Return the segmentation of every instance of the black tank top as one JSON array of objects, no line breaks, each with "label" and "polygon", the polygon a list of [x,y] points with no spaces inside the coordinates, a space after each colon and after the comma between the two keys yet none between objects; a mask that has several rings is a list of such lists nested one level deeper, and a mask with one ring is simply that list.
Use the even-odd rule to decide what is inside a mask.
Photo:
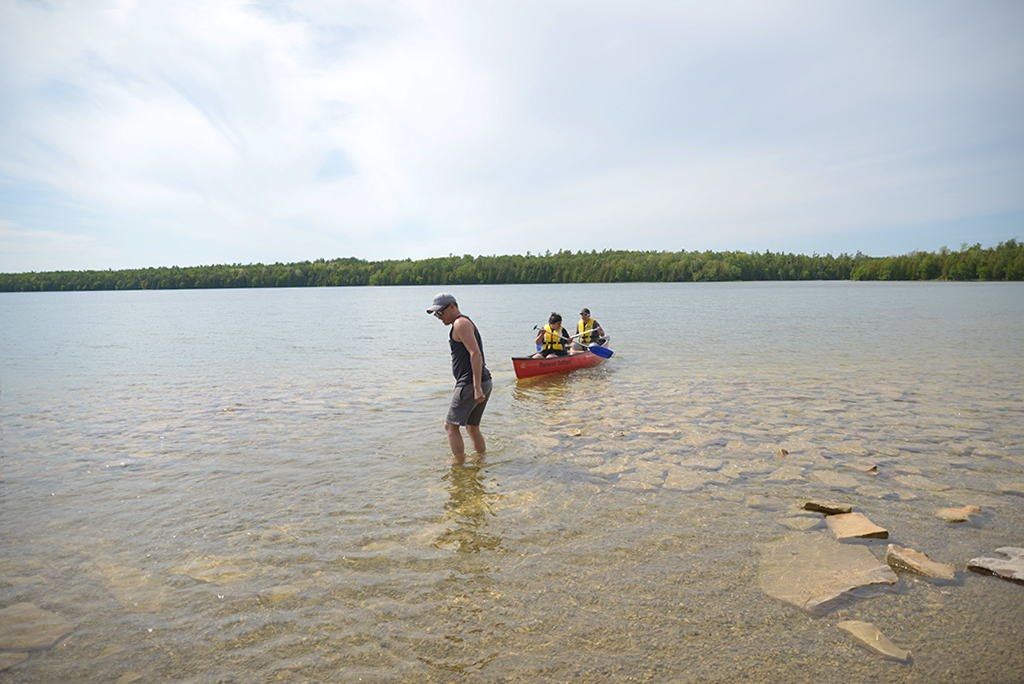
[{"label": "black tank top", "polygon": [[[449,333],[452,362],[452,371],[457,385],[472,384],[473,380],[470,355],[464,344],[451,338],[454,327],[454,321]],[[491,377],[486,365],[481,336],[474,323],[473,325],[474,333],[481,354],[483,365],[481,375],[481,381],[487,380]],[[458,318],[467,318],[472,325],[471,319],[463,315]]]}]

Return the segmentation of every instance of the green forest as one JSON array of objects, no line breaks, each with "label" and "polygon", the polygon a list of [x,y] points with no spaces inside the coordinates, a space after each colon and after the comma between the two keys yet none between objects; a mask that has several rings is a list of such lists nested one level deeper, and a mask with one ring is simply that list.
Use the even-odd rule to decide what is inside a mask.
[{"label": "green forest", "polygon": [[944,247],[937,252],[915,252],[902,256],[874,257],[863,255],[801,255],[778,253],[712,252],[588,251],[502,256],[454,256],[417,260],[368,261],[352,258],[268,264],[152,267],[138,269],[42,272],[0,274],[0,292],[50,291],[286,287],[560,283],[625,282],[678,282],[798,280],[941,280],[1024,281],[1024,245],[1012,239],[992,248],[964,244],[957,252]]}]

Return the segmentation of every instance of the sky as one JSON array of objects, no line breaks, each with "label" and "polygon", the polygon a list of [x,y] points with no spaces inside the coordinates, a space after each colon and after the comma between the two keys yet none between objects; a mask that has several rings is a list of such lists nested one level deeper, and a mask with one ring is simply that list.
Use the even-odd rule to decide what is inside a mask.
[{"label": "sky", "polygon": [[349,257],[371,260],[598,250],[725,251],[893,255],[1024,238],[1024,2],[926,0],[672,1],[530,0],[222,1],[0,0],[0,272],[13,272],[288,262]]}]

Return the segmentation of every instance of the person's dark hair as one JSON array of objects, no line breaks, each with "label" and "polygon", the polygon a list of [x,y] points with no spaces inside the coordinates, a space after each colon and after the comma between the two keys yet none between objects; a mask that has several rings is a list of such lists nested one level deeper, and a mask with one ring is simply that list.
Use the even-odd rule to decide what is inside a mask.
[{"label": "person's dark hair", "polygon": [[557,322],[561,322],[562,318],[560,314],[552,312],[549,318],[549,325]]}]

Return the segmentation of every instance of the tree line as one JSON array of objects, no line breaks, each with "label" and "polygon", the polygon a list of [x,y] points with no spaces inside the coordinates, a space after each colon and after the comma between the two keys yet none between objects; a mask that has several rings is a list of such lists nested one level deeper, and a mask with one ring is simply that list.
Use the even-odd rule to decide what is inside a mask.
[{"label": "tree line", "polygon": [[0,274],[0,292],[346,286],[638,282],[675,282],[801,280],[1024,280],[1024,245],[1012,239],[991,248],[964,244],[957,252],[944,247],[937,252],[913,252],[904,256],[872,257],[862,254],[820,255],[744,252],[561,251],[554,253],[499,256],[454,256],[417,260],[364,261],[353,257],[292,263],[154,267],[137,269],[39,272]]}]

